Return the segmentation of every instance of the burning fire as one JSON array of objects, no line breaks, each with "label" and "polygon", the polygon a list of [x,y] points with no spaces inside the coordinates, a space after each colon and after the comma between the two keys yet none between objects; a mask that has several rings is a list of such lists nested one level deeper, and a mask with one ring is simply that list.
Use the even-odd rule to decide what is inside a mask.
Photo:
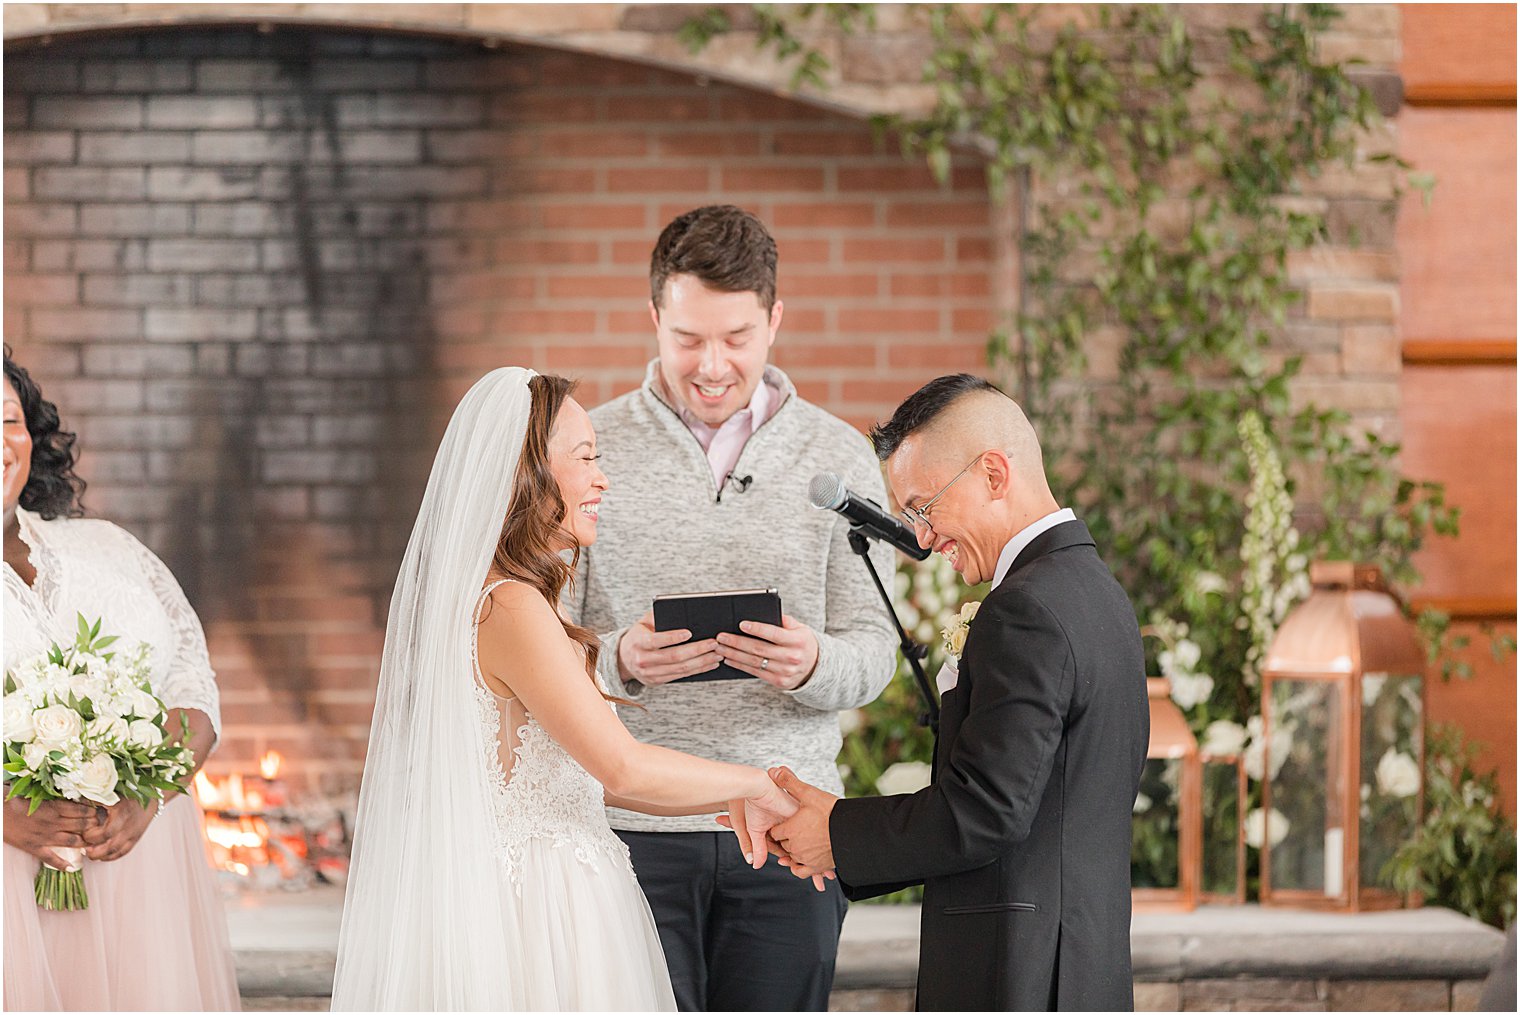
[{"label": "burning fire", "polygon": [[256,871],[269,871],[276,879],[294,877],[307,855],[307,844],[303,835],[274,833],[266,819],[272,809],[285,803],[284,787],[275,781],[283,760],[279,752],[270,750],[260,760],[260,777],[233,773],[215,781],[202,771],[195,776],[195,790],[205,815],[205,833],[213,865],[247,878]]},{"label": "burning fire", "polygon": [[215,780],[202,771],[195,778],[195,792],[203,811],[208,854],[225,881],[242,887],[294,889],[308,887],[318,880],[337,885],[345,883],[348,866],[348,825],[341,810],[328,801],[306,795],[297,807],[290,798],[287,785],[278,778],[284,760],[278,751],[269,750],[259,759],[259,774],[232,773]]}]

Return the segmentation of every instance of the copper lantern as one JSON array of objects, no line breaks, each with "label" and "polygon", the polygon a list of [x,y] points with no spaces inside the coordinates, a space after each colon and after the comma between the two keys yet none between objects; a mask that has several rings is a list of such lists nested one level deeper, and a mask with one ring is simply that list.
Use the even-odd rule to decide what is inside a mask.
[{"label": "copper lantern", "polygon": [[1148,678],[1150,738],[1132,825],[1132,902],[1140,910],[1191,910],[1197,905],[1199,890],[1201,819],[1201,778],[1199,746],[1180,709],[1169,697],[1169,681],[1158,678]]},{"label": "copper lantern", "polygon": [[1381,874],[1386,861],[1419,824],[1423,785],[1423,696],[1425,655],[1415,629],[1374,566],[1322,561],[1311,566],[1312,595],[1287,616],[1268,649],[1263,668],[1263,805],[1249,832],[1262,848],[1262,904],[1351,911],[1399,907],[1407,901]]}]

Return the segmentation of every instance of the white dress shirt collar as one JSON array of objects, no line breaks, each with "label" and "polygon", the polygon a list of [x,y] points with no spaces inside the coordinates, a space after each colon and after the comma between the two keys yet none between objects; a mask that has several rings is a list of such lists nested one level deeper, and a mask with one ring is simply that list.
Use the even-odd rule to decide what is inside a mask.
[{"label": "white dress shirt collar", "polygon": [[1044,516],[1028,525],[1013,536],[1000,553],[992,582],[993,589],[999,586],[1007,575],[1020,553],[1041,534],[1060,523],[1077,520],[1071,508],[1063,508]]}]

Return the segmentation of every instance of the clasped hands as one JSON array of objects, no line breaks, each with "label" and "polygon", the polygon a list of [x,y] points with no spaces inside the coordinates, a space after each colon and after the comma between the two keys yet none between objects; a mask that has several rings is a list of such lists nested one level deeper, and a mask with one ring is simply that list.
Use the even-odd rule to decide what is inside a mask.
[{"label": "clasped hands", "polygon": [[109,807],[64,800],[46,800],[30,815],[28,800],[18,797],[5,802],[5,841],[59,869],[70,866],[54,852],[55,848],[81,848],[89,859],[100,861],[116,860],[130,852],[144,834],[161,803],[155,802],[145,807],[127,799]]},{"label": "clasped hands", "polygon": [[789,768],[783,766],[769,769],[770,786],[756,796],[730,802],[728,814],[718,816],[717,821],[735,832],[747,861],[757,870],[763,866],[767,854],[773,854],[799,878],[810,878],[819,892],[824,890],[824,880],[836,878],[829,832],[829,818],[838,798],[801,780]]}]

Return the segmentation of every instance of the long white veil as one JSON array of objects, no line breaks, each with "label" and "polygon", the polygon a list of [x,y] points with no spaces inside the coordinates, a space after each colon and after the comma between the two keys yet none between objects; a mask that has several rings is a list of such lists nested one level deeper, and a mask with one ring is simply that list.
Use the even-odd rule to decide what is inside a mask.
[{"label": "long white veil", "polygon": [[333,1010],[502,1010],[512,1008],[514,970],[503,968],[503,958],[515,952],[515,933],[498,903],[499,869],[493,853],[493,812],[473,680],[473,614],[507,510],[531,410],[530,369],[494,369],[469,390],[454,413],[438,451],[391,600],[368,753],[361,789],[332,1000]]}]

